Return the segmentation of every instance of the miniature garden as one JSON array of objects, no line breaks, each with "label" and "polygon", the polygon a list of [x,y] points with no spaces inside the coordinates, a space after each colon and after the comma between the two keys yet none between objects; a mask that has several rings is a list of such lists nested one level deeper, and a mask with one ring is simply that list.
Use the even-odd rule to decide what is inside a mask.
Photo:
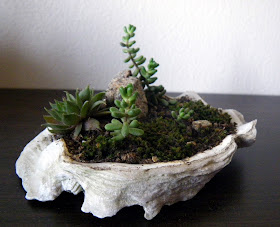
[{"label": "miniature garden", "polygon": [[156,86],[151,84],[157,81],[156,73],[159,65],[152,57],[145,68],[146,57],[137,55],[140,49],[134,47],[135,43],[132,39],[135,35],[136,26],[130,25],[124,28],[125,35],[121,43],[124,52],[127,56],[125,62],[130,63],[129,70],[121,73],[110,82],[108,90],[96,94],[89,86],[82,90],[77,90],[74,96],[67,91],[61,101],[56,100],[50,104],[50,109],[45,108],[49,115],[43,116],[46,122],[43,126],[53,133],[57,139],[63,138],[68,149],[68,155],[76,161],[87,162],[118,162],[136,164],[146,164],[184,159],[217,146],[226,136],[235,132],[235,124],[231,124],[231,116],[220,110],[206,105],[201,101],[193,101],[184,96],[176,98],[172,98],[166,95],[166,90],[162,85]]}]

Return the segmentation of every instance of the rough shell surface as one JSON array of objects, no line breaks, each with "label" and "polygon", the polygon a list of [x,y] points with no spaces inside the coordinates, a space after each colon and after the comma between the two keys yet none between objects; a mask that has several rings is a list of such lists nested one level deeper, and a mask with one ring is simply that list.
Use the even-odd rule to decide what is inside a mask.
[{"label": "rough shell surface", "polygon": [[122,100],[121,96],[119,91],[120,87],[125,87],[131,83],[133,85],[135,93],[137,91],[139,94],[135,104],[139,108],[140,108],[142,112],[141,111],[140,117],[144,117],[147,115],[148,111],[148,103],[141,82],[138,78],[131,76],[131,72],[130,70],[127,70],[120,72],[117,76],[112,79],[108,86],[108,88],[106,92],[106,102],[112,105],[115,99]]},{"label": "rough shell surface", "polygon": [[[237,110],[223,110],[232,116],[232,120],[237,123],[237,133],[226,137],[221,144],[210,150],[204,151],[184,160],[150,164],[95,163],[79,163],[70,159],[65,153],[67,152],[65,144],[63,140],[53,140],[53,135],[46,130],[44,130],[27,145],[22,152],[16,163],[16,173],[22,180],[23,187],[26,191],[26,199],[31,200],[48,201],[53,200],[61,194],[61,192],[66,191],[76,194],[83,191],[85,195],[83,204],[81,210],[86,213],[91,213],[95,216],[101,218],[113,216],[122,208],[134,205],[139,205],[143,207],[145,212],[145,218],[150,220],[158,214],[163,206],[190,199],[196,195],[199,191],[216,173],[229,164],[237,148],[237,147],[248,146],[254,142],[256,137],[256,120],[246,123],[242,115]],[[195,93],[184,93],[190,98],[194,100],[202,99]]]}]

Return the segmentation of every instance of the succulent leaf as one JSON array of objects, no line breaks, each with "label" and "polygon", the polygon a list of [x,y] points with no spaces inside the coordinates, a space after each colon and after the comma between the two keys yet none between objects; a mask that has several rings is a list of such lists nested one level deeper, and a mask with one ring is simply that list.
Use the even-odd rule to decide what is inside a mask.
[{"label": "succulent leaf", "polygon": [[137,68],[136,68],[132,75],[133,77],[137,77],[138,73],[139,73],[139,69]]},{"label": "succulent leaf", "polygon": [[82,101],[82,102],[86,102],[85,101],[90,99],[90,89],[88,85],[86,88],[82,90],[79,94],[80,98]]},{"label": "succulent leaf", "polygon": [[126,63],[130,61],[131,60],[131,56],[129,56],[123,61]]},{"label": "succulent leaf", "polygon": [[101,92],[93,96],[90,100],[90,106],[91,106],[96,102],[104,99],[105,93],[106,92]]},{"label": "succulent leaf", "polygon": [[81,118],[86,118],[87,116],[87,115],[89,108],[89,101],[85,101],[82,107],[80,112]]},{"label": "succulent leaf", "polygon": [[70,101],[66,101],[65,104],[66,102],[66,112],[69,113],[74,113],[78,114],[80,113],[80,109],[77,105],[77,104]]},{"label": "succulent leaf", "polygon": [[128,116],[133,117],[138,116],[141,112],[141,111],[138,107],[137,109],[129,110],[128,112]]},{"label": "succulent leaf", "polygon": [[124,138],[122,134],[119,134],[117,135],[113,137],[112,136],[112,140],[117,141],[123,140],[125,137]]},{"label": "succulent leaf", "polygon": [[102,100],[98,100],[100,101],[97,101],[90,106],[89,114],[90,113],[89,115],[91,116],[95,116],[95,113],[97,113],[102,103],[103,104],[105,105],[105,102]]},{"label": "succulent leaf", "polygon": [[115,107],[110,107],[109,111],[110,109],[110,112],[115,112],[120,111]]},{"label": "succulent leaf", "polygon": [[122,133],[123,137],[126,137],[129,133],[129,126],[127,122],[124,122],[121,130],[121,135]]},{"label": "succulent leaf", "polygon": [[157,77],[155,77],[151,78],[147,79],[147,80],[149,83],[150,84],[154,83],[157,79]]},{"label": "succulent leaf", "polygon": [[111,115],[116,118],[121,118],[125,117],[125,113],[123,113],[119,111],[113,111],[115,112],[111,112]]},{"label": "succulent leaf", "polygon": [[76,103],[80,109],[82,107],[83,103],[79,95],[79,91],[77,88],[76,93]]},{"label": "succulent leaf", "polygon": [[58,124],[59,122],[52,117],[53,116],[47,115],[43,115],[43,117],[47,123],[52,124]]},{"label": "succulent leaf", "polygon": [[46,123],[48,124],[43,124],[44,127],[49,127],[54,130],[69,130],[71,127],[64,125],[56,124],[52,124]]},{"label": "succulent leaf", "polygon": [[80,121],[80,116],[74,113],[70,113],[72,114],[63,114],[62,117],[62,122],[66,125],[70,126],[78,124]]},{"label": "succulent leaf", "polygon": [[53,109],[54,110],[49,110],[45,108],[44,108],[55,120],[60,121],[61,121],[62,118],[61,118],[60,114]]},{"label": "succulent leaf", "polygon": [[67,100],[73,102],[75,102],[75,97],[71,94],[69,92],[65,91]]},{"label": "succulent leaf", "polygon": [[169,102],[164,99],[160,99],[161,104],[165,106],[168,106],[169,104]]},{"label": "succulent leaf", "polygon": [[129,133],[135,136],[140,136],[144,134],[144,131],[142,129],[134,128],[129,128]]},{"label": "succulent leaf", "polygon": [[174,105],[178,102],[177,101],[176,99],[171,99],[170,101],[169,99],[169,104]]},{"label": "succulent leaf", "polygon": [[121,101],[116,99],[117,100],[114,100],[115,105],[120,108],[121,108]]},{"label": "succulent leaf", "polygon": [[74,139],[76,139],[80,133],[82,128],[82,123],[80,123],[75,127],[74,132],[74,136],[73,134]]},{"label": "succulent leaf", "polygon": [[111,131],[118,130],[122,129],[122,123],[121,122],[117,123],[111,122],[113,123],[109,123],[105,125],[105,129],[108,131]]},{"label": "succulent leaf", "polygon": [[119,90],[122,97],[125,98],[126,98],[126,93],[124,88],[122,86]]},{"label": "succulent leaf", "polygon": [[125,102],[125,100],[122,100],[121,103],[121,108],[125,108],[128,107],[128,103]]},{"label": "succulent leaf", "polygon": [[139,126],[139,122],[137,120],[133,120],[130,124],[129,126],[132,128],[137,128]]}]

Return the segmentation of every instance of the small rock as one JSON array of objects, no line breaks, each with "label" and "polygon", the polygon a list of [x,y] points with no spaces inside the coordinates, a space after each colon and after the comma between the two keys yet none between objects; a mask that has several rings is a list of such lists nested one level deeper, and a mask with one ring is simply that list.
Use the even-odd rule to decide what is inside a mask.
[{"label": "small rock", "polygon": [[131,76],[131,72],[130,70],[126,70],[121,72],[114,78],[113,78],[109,84],[108,88],[106,92],[106,100],[108,104],[112,105],[115,99],[122,100],[122,98],[119,92],[119,88],[121,87],[125,87],[129,84],[131,83],[132,84],[134,88],[134,92],[138,92],[139,94],[135,104],[139,108],[140,108],[142,112],[139,116],[140,118],[146,116],[148,112],[148,104],[145,93],[142,87],[141,81],[137,78]]},{"label": "small rock", "polygon": [[100,124],[98,120],[91,118],[90,118],[84,123],[84,127],[85,131],[88,131],[101,130],[100,128]]},{"label": "small rock", "polygon": [[152,159],[145,159],[140,162],[142,164],[152,164],[153,163]]},{"label": "small rock", "polygon": [[194,141],[191,141],[187,142],[187,145],[191,145],[195,146],[196,144],[196,142]]},{"label": "small rock", "polygon": [[206,120],[196,120],[198,121],[193,121],[192,124],[192,128],[197,131],[200,129],[205,128],[211,127],[212,125],[212,123]]},{"label": "small rock", "polygon": [[121,160],[127,163],[137,163],[138,159],[138,158],[135,152],[128,152],[130,153],[122,154],[121,156]]},{"label": "small rock", "polygon": [[152,156],[152,161],[154,162],[158,162],[159,160],[157,156]]}]

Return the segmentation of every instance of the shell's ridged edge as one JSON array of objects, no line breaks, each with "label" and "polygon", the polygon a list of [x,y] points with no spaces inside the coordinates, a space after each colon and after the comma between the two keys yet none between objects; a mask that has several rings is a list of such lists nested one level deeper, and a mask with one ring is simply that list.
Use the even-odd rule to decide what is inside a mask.
[{"label": "shell's ridged edge", "polygon": [[[16,173],[22,180],[23,186],[27,193],[25,198],[29,200],[34,199],[41,201],[48,201],[53,200],[60,195],[62,191],[66,191],[77,194],[83,190],[85,195],[83,204],[81,208],[83,212],[90,213],[100,218],[109,217],[115,215],[118,211],[124,207],[135,205],[142,205],[145,211],[145,218],[149,220],[157,215],[163,205],[170,205],[179,201],[184,201],[190,199],[197,194],[202,187],[218,172],[230,162],[237,148],[238,147],[249,146],[256,140],[256,120],[246,123],[241,113],[232,109],[230,110],[222,110],[232,116],[233,121],[237,123],[237,133],[226,137],[221,144],[210,150],[199,153],[192,157],[182,160],[162,163],[148,164],[97,163],[79,163],[70,159],[65,153],[66,147],[63,140],[53,140],[52,134],[46,129],[28,143],[22,152],[16,163]],[[205,103],[195,92],[188,92],[181,95],[187,96],[193,100],[201,100]]]}]

